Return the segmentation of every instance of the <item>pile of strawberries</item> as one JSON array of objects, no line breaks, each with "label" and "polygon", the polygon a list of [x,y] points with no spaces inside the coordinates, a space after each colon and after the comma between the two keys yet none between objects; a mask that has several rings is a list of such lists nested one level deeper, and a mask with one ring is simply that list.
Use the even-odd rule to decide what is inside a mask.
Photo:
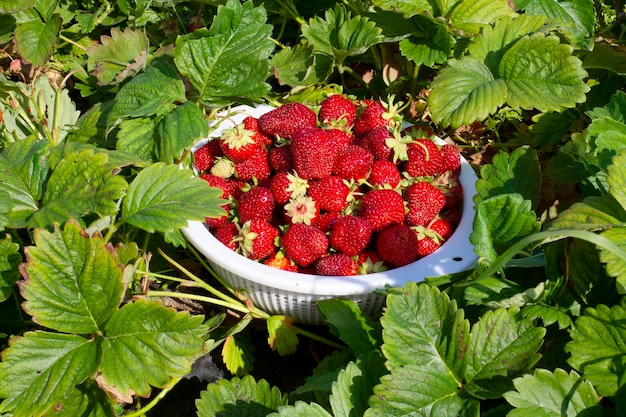
[{"label": "pile of strawberries", "polygon": [[338,94],[330,96],[314,108],[298,103],[285,104],[258,117],[247,116],[240,125],[224,130],[221,137],[212,139],[194,153],[194,163],[200,175],[209,185],[223,190],[225,214],[219,218],[206,218],[207,227],[223,244],[249,258],[273,267],[301,273],[338,276],[365,274],[406,265],[433,252],[451,236],[460,220],[463,191],[458,177],[461,169],[461,158],[456,146],[449,144],[439,145],[432,140],[432,134],[414,126],[406,127],[391,98],[389,104],[378,100],[356,100]]}]

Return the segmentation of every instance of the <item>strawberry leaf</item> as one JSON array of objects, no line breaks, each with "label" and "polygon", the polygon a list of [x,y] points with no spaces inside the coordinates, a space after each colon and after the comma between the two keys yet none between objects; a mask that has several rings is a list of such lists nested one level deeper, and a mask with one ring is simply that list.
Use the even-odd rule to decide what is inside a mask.
[{"label": "strawberry leaf", "polygon": [[74,152],[68,155],[55,166],[49,179],[40,210],[34,213],[28,223],[32,226],[42,227],[56,222],[62,223],[72,218],[79,218],[90,213],[95,213],[101,216],[117,214],[118,208],[117,202],[123,195],[128,185],[123,177],[117,176],[108,164],[108,156],[104,153],[95,153],[89,149],[81,152]]},{"label": "strawberry leaf", "polygon": [[524,8],[525,12],[531,15],[544,15],[551,19],[561,22],[563,26],[562,30],[572,43],[577,43],[582,42],[586,37],[592,35],[596,21],[594,3],[592,0],[528,0]]},{"label": "strawberry leaf", "polygon": [[237,334],[227,336],[224,342],[222,353],[222,358],[227,369],[234,375],[243,375],[248,373],[253,369],[254,355],[254,347],[246,333],[237,333]]},{"label": "strawberry leaf", "polygon": [[302,401],[298,400],[292,405],[288,406],[280,407],[278,411],[274,413],[268,414],[267,417],[334,417],[320,405],[316,403],[306,403]]},{"label": "strawberry leaf", "polygon": [[222,212],[220,205],[224,201],[219,198],[222,191],[212,187],[208,187],[205,181],[197,177],[188,169],[181,169],[175,165],[167,165],[163,163],[156,163],[141,171],[129,186],[128,191],[123,203],[122,219],[135,226],[152,233],[153,231],[168,232],[187,226],[189,220],[203,221],[205,217],[218,217]]},{"label": "strawberry leaf", "polygon": [[420,35],[410,35],[399,42],[400,51],[405,56],[417,64],[421,64],[432,67],[436,64],[444,63],[451,56],[454,45],[454,39],[450,34],[446,25],[437,20],[420,15],[412,17],[409,22],[412,24],[408,33],[416,33]]},{"label": "strawberry leaf", "polygon": [[[603,69],[622,75],[626,75],[626,56],[613,46],[605,43],[594,43],[592,51],[582,51],[583,67],[586,69]],[[619,92],[617,93],[623,96],[624,92]]]},{"label": "strawberry leaf", "polygon": [[[613,158],[612,163],[608,168],[608,175],[607,182],[609,186],[609,192],[619,203],[626,213],[626,150],[622,150],[618,155]],[[621,220],[626,221],[626,216],[621,218]]]},{"label": "strawberry leaf", "polygon": [[124,289],[122,283],[123,268],[118,263],[110,248],[100,235],[86,236],[75,221],[69,221],[61,232],[57,226],[52,233],[44,229],[36,229],[34,239],[36,246],[25,248],[27,261],[23,268],[24,281],[20,282],[22,294],[26,300],[23,308],[33,316],[34,321],[46,327],[60,331],[83,334],[98,333],[120,304]]},{"label": "strawberry leaf", "polygon": [[456,30],[460,30],[468,34],[477,34],[481,28],[486,26],[506,16],[512,17],[516,15],[510,6],[507,0],[464,0],[454,7],[450,16],[451,23]]},{"label": "strawberry leaf", "polygon": [[104,390],[100,389],[95,382],[88,381],[78,386],[70,392],[68,396],[61,403],[56,406],[54,410],[57,414],[50,414],[50,416],[75,416],[108,417],[116,416],[113,408],[112,399],[108,397]]},{"label": "strawberry leaf", "polygon": [[515,390],[505,393],[504,397],[515,409],[506,414],[511,417],[519,417],[531,415],[539,417],[576,416],[582,415],[592,417],[600,417],[604,415],[599,403],[599,398],[590,382],[585,380],[573,370],[569,374],[564,370],[558,368],[552,372],[545,369],[537,369],[532,375],[528,374],[514,380]]},{"label": "strawberry leaf", "polygon": [[21,56],[35,67],[40,67],[44,65],[55,51],[55,47],[59,38],[59,34],[63,21],[60,15],[56,14],[47,19],[45,23],[38,19],[32,20],[22,23],[15,28],[15,42]]},{"label": "strawberry leaf", "polygon": [[27,9],[27,8],[34,7],[36,3],[36,0],[0,0],[0,14],[8,14]]},{"label": "strawberry leaf", "polygon": [[285,47],[273,55],[271,63],[275,75],[280,83],[284,85],[297,86],[308,86],[318,84],[326,80],[332,72],[333,67],[332,62],[332,58],[320,53],[315,53],[312,45],[301,43],[292,47]]},{"label": "strawberry leaf", "polygon": [[117,135],[118,138],[116,144],[118,150],[134,155],[147,165],[157,161],[154,161],[155,143],[155,136],[157,127],[157,123],[153,118],[145,117],[126,119],[121,121]]},{"label": "strawberry leaf", "polygon": [[293,322],[293,319],[280,315],[274,315],[267,320],[268,336],[268,344],[272,349],[277,351],[282,356],[291,354],[296,352],[298,343],[297,330],[291,326]]},{"label": "strawberry leaf", "polygon": [[415,1],[411,0],[373,0],[372,4],[385,10],[393,10],[402,13],[405,17],[409,17],[427,12],[425,13],[432,16],[438,16],[443,14],[448,10],[443,10],[445,1],[430,2],[426,0],[419,0]]},{"label": "strawberry leaf", "polygon": [[158,133],[159,139],[156,148],[156,155],[158,161],[169,163],[176,163],[180,161],[186,150],[190,148],[199,140],[208,135],[208,125],[200,108],[195,104],[191,102],[187,102],[182,105],[176,107],[173,111],[166,115],[159,125]]},{"label": "strawberry leaf", "polygon": [[190,372],[192,361],[204,353],[205,343],[203,338],[208,330],[202,325],[203,320],[202,316],[191,317],[188,312],[179,313],[156,302],[141,300],[125,305],[114,313],[104,328],[105,337],[102,341],[102,361],[101,370],[104,380],[123,394],[129,394],[131,390],[142,396],[150,395],[150,385],[163,388],[174,378],[182,377]]},{"label": "strawberry leaf", "polygon": [[245,97],[249,100],[257,100],[270,90],[270,86],[264,81],[268,75],[269,63],[268,58],[275,47],[270,38],[272,25],[266,24],[267,15],[264,9],[253,5],[252,1],[241,3],[235,0],[228,0],[225,5],[220,5],[209,30],[199,30],[179,40],[174,51],[174,59],[179,71],[186,76],[198,92],[199,98],[204,104],[215,106],[229,105],[236,97]]},{"label": "strawberry leaf", "polygon": [[317,306],[330,330],[335,335],[345,342],[350,348],[357,358],[368,354],[379,346],[381,342],[381,331],[379,323],[374,321],[363,315],[358,306],[353,301],[342,299],[329,299],[317,301]]},{"label": "strawberry leaf", "polygon": [[626,371],[626,365],[624,359],[626,355],[626,327],[624,323],[626,319],[626,311],[623,303],[610,307],[603,305],[599,305],[595,308],[587,308],[576,321],[571,333],[572,340],[566,344],[565,350],[572,356],[568,359],[568,363],[594,385],[599,395],[604,396],[613,396],[624,383],[623,376]]},{"label": "strawberry leaf", "polygon": [[229,415],[236,409],[236,414],[252,417],[265,417],[282,406],[287,404],[288,400],[287,395],[282,395],[278,389],[269,385],[267,381],[261,379],[256,381],[252,376],[248,375],[242,378],[234,377],[231,381],[223,379],[214,384],[209,384],[206,389],[200,393],[200,399],[196,400],[196,405],[199,417],[205,417],[221,415]]},{"label": "strawberry leaf", "polygon": [[0,364],[0,398],[7,398],[0,405],[0,413],[12,412],[13,417],[26,417],[34,415],[44,415],[71,392],[75,385],[81,383],[94,374],[98,365],[97,343],[90,337],[36,331],[27,333],[23,336],[12,339],[11,345],[3,354],[3,360]]},{"label": "strawberry leaf", "polygon": [[604,228],[610,225],[619,225],[626,216],[626,211],[613,199],[606,197],[587,197],[581,202],[576,203],[561,213],[550,226],[550,230],[563,229],[572,229],[592,230]]},{"label": "strawberry leaf", "polygon": [[149,47],[149,40],[145,32],[134,31],[128,27],[122,32],[118,28],[112,27],[110,36],[106,35],[101,37],[101,44],[94,45],[87,48],[87,55],[95,64],[93,73],[101,86],[118,84],[130,77],[134,76],[143,70],[147,64]]},{"label": "strawberry leaf", "polygon": [[474,245],[474,250],[476,254],[484,258],[487,262],[491,262],[497,257],[498,249],[505,246],[513,240],[539,231],[540,224],[531,208],[531,202],[525,199],[519,194],[502,194],[486,199],[478,204],[474,221],[473,231],[470,235],[470,240]]},{"label": "strawberry leaf", "polygon": [[22,259],[21,255],[19,253],[20,248],[18,244],[13,242],[10,235],[6,235],[4,239],[0,240],[0,302],[5,301],[12,292],[15,284],[19,278],[18,266]]}]

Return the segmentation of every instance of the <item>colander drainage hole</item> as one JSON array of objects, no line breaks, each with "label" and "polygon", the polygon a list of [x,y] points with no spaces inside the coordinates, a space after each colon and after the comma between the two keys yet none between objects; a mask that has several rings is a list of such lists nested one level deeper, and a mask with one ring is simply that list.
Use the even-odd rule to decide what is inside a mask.
[{"label": "colander drainage hole", "polygon": [[451,259],[455,260],[453,261],[459,262],[463,260],[463,258],[461,257],[455,257]]}]

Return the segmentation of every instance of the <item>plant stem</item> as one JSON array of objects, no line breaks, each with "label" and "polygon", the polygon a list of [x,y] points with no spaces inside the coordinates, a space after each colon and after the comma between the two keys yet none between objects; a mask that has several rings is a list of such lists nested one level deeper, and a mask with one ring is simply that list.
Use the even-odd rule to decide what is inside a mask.
[{"label": "plant stem", "polygon": [[87,48],[85,46],[81,45],[69,38],[61,34],[59,34],[59,38],[63,40],[68,43],[69,43],[78,48],[82,50],[82,51],[86,51]]},{"label": "plant stem", "polygon": [[124,417],[134,417],[145,416],[145,414],[155,406],[168,394],[176,385],[182,378],[177,378],[172,380],[172,382],[169,387],[165,388],[149,403],[145,406],[138,410],[130,414],[125,414]]},{"label": "plant stem", "polygon": [[341,350],[349,350],[347,346],[343,345],[324,337],[317,334],[301,328],[296,326],[293,326],[297,331],[300,334],[311,339],[325,344],[331,347]]},{"label": "plant stem", "polygon": [[241,304],[235,304],[226,302],[220,299],[215,298],[196,294],[185,293],[168,291],[160,291],[152,290],[147,292],[146,297],[168,297],[189,299],[197,301],[205,302],[224,307],[243,313],[251,313],[250,310]]}]

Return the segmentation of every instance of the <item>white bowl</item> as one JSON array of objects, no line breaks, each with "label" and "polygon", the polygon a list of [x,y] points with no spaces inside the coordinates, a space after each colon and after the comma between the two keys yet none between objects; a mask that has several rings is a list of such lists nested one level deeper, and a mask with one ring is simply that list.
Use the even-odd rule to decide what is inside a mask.
[{"label": "white bowl", "polygon": [[[315,301],[333,298],[343,298],[355,301],[365,314],[375,315],[381,312],[385,300],[385,296],[375,292],[388,286],[395,287],[402,286],[411,281],[416,282],[423,281],[425,277],[438,276],[459,272],[470,268],[478,259],[469,240],[474,216],[473,197],[476,193],[475,187],[476,175],[467,161],[462,158],[459,179],[464,190],[462,217],[453,235],[435,252],[410,264],[386,271],[362,275],[345,277],[310,275],[280,270],[249,259],[231,250],[217,240],[202,222],[192,221],[182,231],[191,244],[206,257],[213,269],[230,285],[247,293],[255,306],[269,313],[286,315],[301,323],[318,324],[323,323],[316,306]],[[195,146],[194,151],[212,138],[219,137],[222,131],[239,123],[248,115],[258,117],[274,108],[266,105],[256,107],[239,106],[231,110],[232,116],[218,124],[210,137]]]}]

